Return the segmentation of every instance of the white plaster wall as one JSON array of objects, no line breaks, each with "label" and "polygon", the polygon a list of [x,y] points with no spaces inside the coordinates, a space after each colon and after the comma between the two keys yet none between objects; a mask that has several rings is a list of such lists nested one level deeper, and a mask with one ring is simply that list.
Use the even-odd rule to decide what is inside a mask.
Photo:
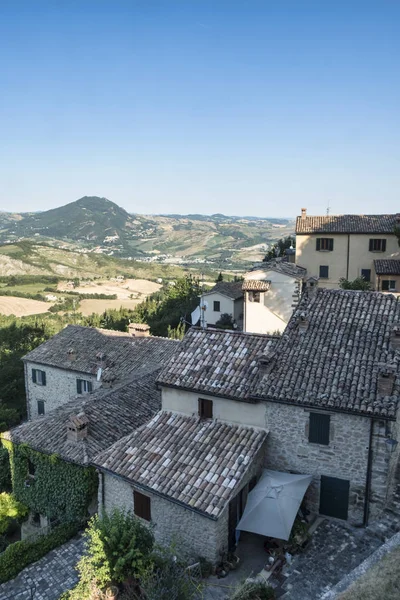
[{"label": "white plaster wall", "polygon": [[213,400],[213,418],[231,423],[259,427],[264,427],[265,416],[265,406],[261,403],[252,404],[223,398],[219,398],[200,393],[195,393],[188,391],[164,387],[162,389],[162,410],[182,413],[190,415],[198,415],[198,399],[201,398]]},{"label": "white plaster wall", "polygon": [[[201,304],[203,305],[205,300],[208,304],[208,308],[204,311],[205,321],[205,325],[214,325],[220,318],[222,314],[226,313],[234,316],[235,312],[234,304],[234,300],[222,295],[218,293],[213,293],[211,294],[203,295],[201,299]],[[218,312],[213,310],[213,305],[214,301],[220,301],[220,311]]]},{"label": "white plaster wall", "polygon": [[[29,419],[33,419],[38,418],[37,403],[38,400],[44,400],[45,404],[45,414],[46,414],[77,396],[77,379],[84,379],[92,382],[93,391],[102,385],[96,380],[96,376],[83,373],[75,372],[30,362],[27,361],[25,368],[25,384],[26,390],[28,415]],[[46,387],[32,382],[32,369],[38,369],[46,372]],[[82,393],[82,398],[86,395]]]},{"label": "white plaster wall", "polygon": [[256,333],[271,333],[277,330],[282,332],[285,328],[293,312],[294,294],[301,286],[298,280],[287,275],[270,270],[259,270],[246,274],[245,280],[271,281],[270,289],[266,292],[260,292],[260,303],[248,301],[249,294],[246,291],[245,300],[245,331]]}]

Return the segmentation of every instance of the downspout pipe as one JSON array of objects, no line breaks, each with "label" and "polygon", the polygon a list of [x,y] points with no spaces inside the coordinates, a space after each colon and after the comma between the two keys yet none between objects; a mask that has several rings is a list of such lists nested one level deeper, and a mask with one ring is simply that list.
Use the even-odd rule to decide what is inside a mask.
[{"label": "downspout pipe", "polygon": [[369,441],[368,454],[367,467],[365,489],[364,511],[363,526],[365,527],[368,525],[369,517],[370,491],[371,487],[372,463],[372,457],[373,453],[372,448],[373,432],[374,420],[371,418],[370,427]]},{"label": "downspout pipe", "polygon": [[350,234],[348,234],[347,252],[347,259],[346,276],[347,281],[349,278],[349,269],[350,251]]}]

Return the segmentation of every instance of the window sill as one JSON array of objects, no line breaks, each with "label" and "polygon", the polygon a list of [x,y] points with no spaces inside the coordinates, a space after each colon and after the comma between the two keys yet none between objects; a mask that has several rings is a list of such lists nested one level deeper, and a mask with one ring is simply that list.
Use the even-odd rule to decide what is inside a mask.
[{"label": "window sill", "polygon": [[333,252],[333,250],[321,249],[319,250],[315,250],[318,252],[328,253],[329,252]]}]

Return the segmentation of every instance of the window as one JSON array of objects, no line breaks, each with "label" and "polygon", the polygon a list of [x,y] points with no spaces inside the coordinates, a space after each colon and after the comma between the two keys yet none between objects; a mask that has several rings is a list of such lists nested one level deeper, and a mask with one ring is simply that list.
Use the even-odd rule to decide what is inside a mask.
[{"label": "window", "polygon": [[250,291],[248,294],[248,298],[250,302],[254,302],[259,303],[260,301],[260,292],[256,291]]},{"label": "window", "polygon": [[33,383],[35,383],[39,385],[46,386],[46,374],[44,371],[37,369],[32,369],[32,379]]},{"label": "window", "polygon": [[38,400],[37,403],[38,415],[45,415],[45,402],[42,400]]},{"label": "window", "polygon": [[33,462],[29,459],[28,460],[28,475],[31,477],[35,477],[35,466]]},{"label": "window", "polygon": [[198,413],[201,418],[207,418],[212,419],[213,417],[213,401],[205,399],[199,398],[198,401]]},{"label": "window", "polygon": [[322,278],[329,278],[329,266],[320,266],[319,269],[319,277]]},{"label": "window", "polygon": [[220,301],[214,301],[213,304],[213,311],[216,312],[220,312]]},{"label": "window", "polygon": [[90,381],[79,379],[77,379],[77,393],[79,394],[92,392],[92,384]]},{"label": "window", "polygon": [[334,244],[334,240],[331,238],[317,238],[316,243],[316,250],[319,251],[333,251]]},{"label": "window", "polygon": [[394,280],[382,280],[382,291],[396,291],[396,281]]},{"label": "window", "polygon": [[139,492],[135,490],[134,493],[134,513],[135,515],[148,521],[151,521],[151,506],[150,497],[146,496]]},{"label": "window", "polygon": [[386,250],[386,239],[370,239],[369,242],[369,251],[374,252],[385,252]]},{"label": "window", "polygon": [[361,272],[361,276],[366,282],[370,282],[371,280],[371,270],[369,269],[362,269]]},{"label": "window", "polygon": [[317,413],[310,413],[309,426],[309,442],[319,444],[325,445],[329,445],[330,425],[330,415],[321,414]]}]

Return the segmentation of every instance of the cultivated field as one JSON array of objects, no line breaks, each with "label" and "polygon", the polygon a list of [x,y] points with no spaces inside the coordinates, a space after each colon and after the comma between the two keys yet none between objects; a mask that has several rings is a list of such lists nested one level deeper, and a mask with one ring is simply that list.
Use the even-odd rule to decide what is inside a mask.
[{"label": "cultivated field", "polygon": [[33,315],[39,314],[47,312],[50,307],[54,303],[43,302],[35,300],[15,297],[0,296],[0,314],[9,315],[14,315],[17,317]]},{"label": "cultivated field", "polygon": [[[120,282],[116,282],[108,280],[101,280],[94,282],[82,282],[80,286],[76,288],[73,288],[73,291],[84,294],[104,294],[111,295],[116,294],[119,300],[126,300],[131,299],[131,295],[133,294],[135,298],[143,299],[149,295],[157,291],[161,288],[160,284],[144,279],[127,279]],[[58,286],[58,291],[64,291],[71,288],[66,287],[66,282],[60,282]]]},{"label": "cultivated field", "polygon": [[80,301],[80,306],[77,310],[85,316],[89,316],[93,313],[100,314],[106,310],[110,309],[114,309],[125,308],[133,310],[137,304],[141,302],[141,299],[129,299],[107,300],[96,300],[89,299]]}]

